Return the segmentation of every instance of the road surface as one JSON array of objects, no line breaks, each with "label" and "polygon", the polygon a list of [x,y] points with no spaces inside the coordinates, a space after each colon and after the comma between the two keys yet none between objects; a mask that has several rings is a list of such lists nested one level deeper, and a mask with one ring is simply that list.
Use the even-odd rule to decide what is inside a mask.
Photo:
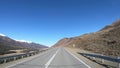
[{"label": "road surface", "polygon": [[13,65],[6,67],[7,68],[92,68],[90,67],[82,61],[69,52],[63,48],[53,48],[47,51],[43,54],[39,56],[38,56],[35,58],[28,60],[24,62],[22,62],[18,64],[17,63]]}]

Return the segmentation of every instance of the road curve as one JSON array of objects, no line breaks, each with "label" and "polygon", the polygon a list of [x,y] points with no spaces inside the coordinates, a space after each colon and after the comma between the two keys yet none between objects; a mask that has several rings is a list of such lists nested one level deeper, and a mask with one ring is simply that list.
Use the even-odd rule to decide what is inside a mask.
[{"label": "road curve", "polygon": [[37,57],[32,59],[18,64],[12,65],[8,67],[5,68],[91,68],[88,66],[83,62],[82,62],[73,55],[71,54],[63,48],[53,48],[47,51],[43,54]]}]

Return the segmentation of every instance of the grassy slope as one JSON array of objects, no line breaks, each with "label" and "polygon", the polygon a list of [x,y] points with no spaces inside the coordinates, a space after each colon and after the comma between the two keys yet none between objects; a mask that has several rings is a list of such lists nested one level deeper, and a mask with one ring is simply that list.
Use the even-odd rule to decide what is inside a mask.
[{"label": "grassy slope", "polygon": [[73,46],[74,43],[75,45],[75,46],[80,48],[94,52],[101,53],[107,55],[109,55],[120,56],[120,21],[118,21],[116,22],[111,25],[107,26],[107,29],[106,27],[101,30],[101,31],[94,33],[88,34],[78,37],[74,38],[74,40],[67,46],[71,47]]},{"label": "grassy slope", "polygon": [[88,34],[85,34],[81,36],[70,38],[66,38],[62,40],[58,41],[59,42],[54,45],[55,46],[63,46],[63,45],[67,47],[73,47],[73,45],[77,48],[81,48],[85,50],[91,51],[97,53],[99,53],[107,55],[120,56],[120,21],[118,21],[114,23],[110,25],[109,25],[97,32]]}]

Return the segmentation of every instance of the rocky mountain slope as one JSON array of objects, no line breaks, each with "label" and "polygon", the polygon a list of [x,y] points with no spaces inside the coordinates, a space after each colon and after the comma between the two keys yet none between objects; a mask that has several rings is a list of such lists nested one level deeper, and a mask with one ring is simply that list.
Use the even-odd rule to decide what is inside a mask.
[{"label": "rocky mountain slope", "polygon": [[104,28],[97,32],[88,34],[84,34],[84,35],[71,38],[66,38],[59,41],[54,45],[54,47],[59,46],[73,47],[82,49],[97,53],[103,54],[105,55],[120,56],[120,20],[118,21],[117,21],[112,24],[105,27]]},{"label": "rocky mountain slope", "polygon": [[0,35],[0,54],[4,53],[10,50],[20,49],[24,49],[35,50],[42,48],[46,48],[48,46],[46,46],[32,42],[22,42],[24,41],[20,42],[22,41],[17,41],[6,36]]}]

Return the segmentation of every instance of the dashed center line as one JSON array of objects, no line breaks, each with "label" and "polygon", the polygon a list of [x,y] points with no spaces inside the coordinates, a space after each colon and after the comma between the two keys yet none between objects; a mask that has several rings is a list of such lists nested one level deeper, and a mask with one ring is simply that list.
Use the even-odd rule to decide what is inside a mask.
[{"label": "dashed center line", "polygon": [[55,53],[45,65],[45,68],[49,68],[48,67],[58,52],[60,50],[58,49]]}]

